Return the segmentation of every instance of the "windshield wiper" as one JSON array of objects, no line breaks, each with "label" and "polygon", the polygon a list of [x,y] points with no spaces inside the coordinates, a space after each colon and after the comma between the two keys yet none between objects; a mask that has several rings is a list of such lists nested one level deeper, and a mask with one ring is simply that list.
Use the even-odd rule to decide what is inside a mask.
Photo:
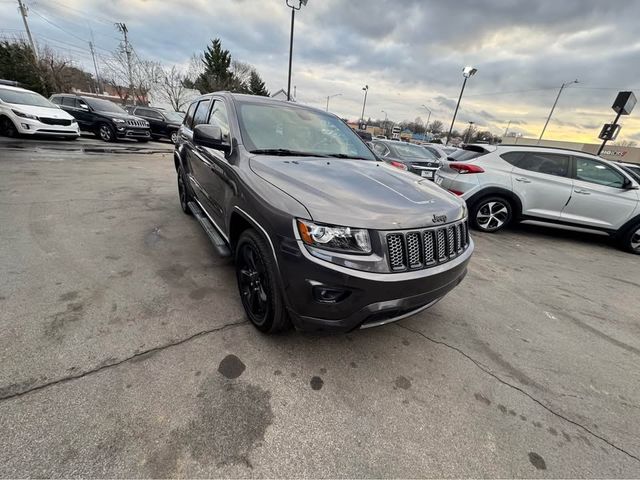
[{"label": "windshield wiper", "polygon": [[250,153],[257,154],[271,155],[282,156],[297,156],[322,157],[325,155],[310,152],[298,151],[286,149],[278,148],[272,149],[261,149],[251,150]]},{"label": "windshield wiper", "polygon": [[330,154],[322,155],[326,157],[331,157],[345,159],[354,159],[367,160],[371,160],[364,157],[348,155],[348,154],[337,153],[335,154]]}]

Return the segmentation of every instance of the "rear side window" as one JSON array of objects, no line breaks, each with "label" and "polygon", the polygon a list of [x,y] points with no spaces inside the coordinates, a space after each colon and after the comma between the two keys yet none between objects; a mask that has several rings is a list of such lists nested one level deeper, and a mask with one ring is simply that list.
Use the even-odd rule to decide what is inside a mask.
[{"label": "rear side window", "polygon": [[59,97],[52,97],[51,100],[52,103],[59,105],[62,103],[62,99]]},{"label": "rear side window", "polygon": [[62,101],[62,105],[72,107],[76,107],[76,99],[72,97],[63,97]]},{"label": "rear side window", "polygon": [[209,99],[200,101],[194,113],[193,125],[194,127],[197,125],[207,123],[208,120],[207,115],[210,103]]},{"label": "rear side window", "polygon": [[595,160],[580,157],[576,157],[576,179],[601,185],[617,188],[622,188],[624,185],[624,176],[608,165]]},{"label": "rear side window", "polygon": [[194,114],[196,107],[198,103],[194,101],[190,106],[186,114],[184,121],[184,125],[190,128],[191,128]]},{"label": "rear side window", "polygon": [[523,152],[522,157],[512,164],[518,168],[534,172],[557,176],[567,177],[569,174],[569,169],[570,159],[568,155],[540,152]]}]

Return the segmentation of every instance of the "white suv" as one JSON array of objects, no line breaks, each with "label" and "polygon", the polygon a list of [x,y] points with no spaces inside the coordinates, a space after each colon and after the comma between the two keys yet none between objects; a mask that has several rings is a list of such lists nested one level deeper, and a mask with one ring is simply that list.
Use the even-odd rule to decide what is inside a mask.
[{"label": "white suv", "polygon": [[62,137],[66,139],[77,139],[80,135],[79,127],[74,117],[73,117],[42,96],[32,91],[16,87],[0,85],[0,134],[12,137],[19,134],[28,135],[44,135]]},{"label": "white suv", "polygon": [[482,231],[495,232],[503,228],[512,220],[533,221],[604,232],[618,239],[624,248],[640,255],[640,183],[637,177],[614,163],[583,152],[562,149],[531,146],[487,145],[469,145],[449,156],[452,162],[444,165],[436,174],[436,183],[465,200],[470,210],[469,217],[473,226]]}]

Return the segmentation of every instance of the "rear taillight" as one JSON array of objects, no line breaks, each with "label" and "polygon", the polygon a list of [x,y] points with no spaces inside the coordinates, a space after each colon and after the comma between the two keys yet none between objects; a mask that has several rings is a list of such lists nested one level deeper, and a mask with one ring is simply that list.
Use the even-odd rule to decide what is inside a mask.
[{"label": "rear taillight", "polygon": [[465,193],[457,190],[449,189],[448,191],[452,193],[457,196],[461,196]]},{"label": "rear taillight", "polygon": [[452,162],[454,163],[449,163],[448,167],[458,171],[461,174],[484,173],[484,169],[479,166],[472,164],[462,163],[458,163]]},{"label": "rear taillight", "polygon": [[403,170],[407,170],[408,168],[404,163],[392,160],[391,162],[390,160],[390,164],[395,167]]}]

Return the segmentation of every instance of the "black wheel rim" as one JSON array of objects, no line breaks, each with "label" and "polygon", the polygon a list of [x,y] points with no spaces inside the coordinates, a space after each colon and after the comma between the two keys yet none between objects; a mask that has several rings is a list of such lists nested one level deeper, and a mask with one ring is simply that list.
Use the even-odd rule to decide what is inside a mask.
[{"label": "black wheel rim", "polygon": [[175,144],[177,140],[177,133],[175,132],[173,132],[170,137],[171,142]]},{"label": "black wheel rim", "polygon": [[262,325],[269,316],[271,308],[268,295],[269,289],[269,282],[265,266],[260,256],[254,246],[248,243],[244,243],[240,248],[237,265],[239,288],[243,305],[251,321],[257,325]]},{"label": "black wheel rim", "polygon": [[103,124],[100,128],[100,134],[101,138],[105,141],[110,141],[111,139],[111,131],[109,127]]},{"label": "black wheel rim", "polygon": [[186,191],[184,183],[183,176],[181,172],[178,172],[178,187],[180,203],[182,208],[186,211],[187,208]]}]

